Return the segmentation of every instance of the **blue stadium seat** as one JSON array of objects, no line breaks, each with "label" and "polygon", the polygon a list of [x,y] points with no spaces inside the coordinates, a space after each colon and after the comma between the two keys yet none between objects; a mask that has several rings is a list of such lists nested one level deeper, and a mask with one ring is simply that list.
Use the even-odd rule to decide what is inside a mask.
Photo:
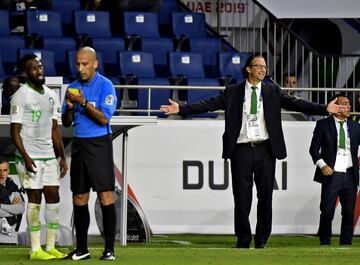
[{"label": "blue stadium seat", "polygon": [[[153,60],[152,54],[144,52],[134,51],[119,52],[119,65],[120,71],[123,76],[131,75],[136,77],[136,83],[140,85],[169,85],[169,82],[167,78],[160,78],[156,77]],[[167,103],[170,96],[170,90],[166,89],[151,89],[151,109],[159,109],[161,104]],[[149,93],[147,89],[139,89],[137,97],[137,107],[140,109],[148,109],[148,97]],[[163,114],[157,113],[158,116]]]},{"label": "blue stadium seat", "polygon": [[1,23],[0,24],[0,51],[2,55],[4,70],[6,74],[13,74],[17,62],[18,50],[25,48],[25,39],[21,36],[11,35],[9,19],[9,11],[5,10],[0,10]]},{"label": "blue stadium seat", "polygon": [[167,60],[167,53],[173,50],[173,43],[172,39],[168,38],[164,38],[160,37],[158,25],[158,17],[157,13],[149,12],[124,12],[124,33],[128,36],[139,36],[141,43],[141,51],[152,53],[153,55],[155,67],[156,72],[163,77],[168,75],[167,66],[166,68]]},{"label": "blue stadium seat", "polygon": [[26,26],[28,34],[35,34],[40,37],[43,41],[43,49],[53,51],[55,56],[55,62],[59,73],[62,72],[66,75],[68,70],[65,66],[66,62],[67,51],[76,49],[76,41],[72,38],[67,37],[63,37],[62,29],[61,16],[59,12],[40,10],[35,11],[29,10],[26,14]]},{"label": "blue stadium seat", "polygon": [[160,27],[164,25],[169,25],[171,20],[171,13],[179,11],[178,10],[178,5],[177,0],[162,0],[161,6],[159,12],[158,11],[159,17],[159,23]]},{"label": "blue stadium seat", "polygon": [[2,22],[0,24],[0,36],[9,36],[11,31],[10,30],[9,15],[9,11],[5,10],[0,10],[0,14],[2,19]]},{"label": "blue stadium seat", "polygon": [[68,36],[74,33],[73,25],[73,21],[74,11],[80,11],[81,9],[80,0],[52,0],[53,2],[53,11],[61,12],[62,16],[61,20],[62,22],[64,35]]},{"label": "blue stadium seat", "polygon": [[19,58],[25,55],[26,54],[32,53],[34,54],[40,59],[42,63],[44,68],[44,72],[45,76],[58,76],[57,72],[56,71],[54,56],[54,52],[46,50],[38,49],[20,49],[19,52]]},{"label": "blue stadium seat", "polygon": [[149,12],[124,12],[123,16],[124,18],[123,24],[124,26],[124,32],[126,36],[134,35],[138,35],[143,38],[159,38],[160,36],[158,25],[158,20],[157,13]]},{"label": "blue stadium seat", "polygon": [[168,53],[174,51],[174,47],[173,42],[171,39],[167,38],[161,38],[155,39],[151,38],[147,38],[142,40],[141,47],[142,45],[141,50],[144,52],[152,53],[154,61],[155,69],[157,76],[166,77],[170,75],[167,63],[168,59]]},{"label": "blue stadium seat", "polygon": [[51,37],[62,37],[62,36],[61,13],[52,11],[44,10],[27,10],[26,15],[26,30],[28,34],[37,34],[42,36]]},{"label": "blue stadium seat", "polygon": [[174,36],[179,37],[181,37],[185,35],[189,37],[190,39],[193,38],[203,38],[207,37],[206,28],[205,15],[202,13],[179,12],[178,12],[173,12],[171,18],[172,18],[171,23]]},{"label": "blue stadium seat", "polygon": [[[169,63],[170,71],[172,76],[185,76],[187,80],[187,85],[194,86],[219,86],[218,80],[214,78],[206,78],[203,64],[202,55],[197,53],[187,52],[169,52]],[[200,100],[216,96],[220,93],[216,90],[189,90],[185,96],[185,99],[189,105]],[[202,115],[202,117],[215,117],[218,115],[212,113]]]},{"label": "blue stadium seat", "polygon": [[4,71],[2,58],[1,51],[0,54],[0,82],[1,82],[5,79],[5,75],[6,76]]},{"label": "blue stadium seat", "polygon": [[104,67],[106,74],[110,76],[114,76],[118,75],[117,62],[117,56],[118,52],[123,51],[125,51],[125,45],[123,39],[119,38],[111,38],[107,39],[103,38],[94,38],[92,42],[93,43],[93,47],[96,51],[97,53],[100,52],[102,53]]},{"label": "blue stadium seat", "polygon": [[75,30],[78,35],[81,34],[89,35],[93,38],[110,38],[112,35],[110,27],[109,12],[105,11],[75,11],[74,16]]},{"label": "blue stadium seat", "polygon": [[252,53],[244,52],[222,52],[218,54],[218,64],[220,77],[228,81],[224,83],[226,83],[230,82],[235,83],[240,83],[244,81],[246,79],[243,77],[242,70],[243,66],[244,66],[247,59],[251,54]]},{"label": "blue stadium seat", "polygon": [[217,76],[217,65],[218,53],[221,52],[221,39],[217,38],[190,38],[190,51],[195,53],[199,53],[202,54],[203,61],[205,69],[205,74],[210,77],[214,77]]},{"label": "blue stadium seat", "polygon": [[125,50],[124,46],[124,42],[122,38],[118,37],[112,37],[112,33],[110,28],[109,13],[104,11],[75,11],[75,29],[77,34],[90,37],[91,41],[87,45],[94,47],[96,51],[97,50],[103,53],[103,56],[106,74],[112,76],[116,74],[116,64],[117,52]]}]

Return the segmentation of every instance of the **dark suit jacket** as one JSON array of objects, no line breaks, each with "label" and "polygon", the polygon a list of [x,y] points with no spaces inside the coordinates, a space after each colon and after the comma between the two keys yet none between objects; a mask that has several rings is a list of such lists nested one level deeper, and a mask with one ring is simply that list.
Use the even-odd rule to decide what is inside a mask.
[{"label": "dark suit jacket", "polygon": [[[281,108],[301,112],[312,115],[327,115],[326,106],[309,102],[290,96],[279,88],[280,87],[272,83],[266,82],[262,82],[262,95],[266,128],[268,133],[271,146],[274,156],[278,159],[282,159],[286,157],[286,150],[281,121]],[[229,85],[219,96],[205,100],[189,105],[180,106],[180,115],[198,114],[209,111],[215,111],[221,109],[225,110],[225,131],[223,135],[223,152],[222,157],[226,159],[230,158],[235,146],[240,133],[242,121],[243,105],[245,93],[245,82],[238,85]]]},{"label": "dark suit jacket", "polygon": [[[312,157],[314,163],[316,163],[319,159],[323,159],[328,166],[334,168],[336,158],[337,148],[337,131],[333,116],[328,118],[317,121],[309,151]],[[347,119],[348,132],[350,139],[350,148],[352,160],[353,165],[352,170],[353,175],[357,184],[359,183],[359,179],[358,152],[358,147],[360,143],[360,124],[350,119]],[[331,176],[324,176],[321,171],[320,167],[316,167],[315,175],[313,180],[318,182],[323,183],[331,180]]]}]

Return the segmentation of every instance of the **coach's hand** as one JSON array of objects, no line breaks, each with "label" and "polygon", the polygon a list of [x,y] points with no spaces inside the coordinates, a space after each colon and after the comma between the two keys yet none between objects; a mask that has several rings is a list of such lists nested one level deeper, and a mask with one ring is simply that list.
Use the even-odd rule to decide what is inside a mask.
[{"label": "coach's hand", "polygon": [[180,110],[179,105],[177,102],[173,101],[170,98],[169,101],[170,105],[161,105],[160,110],[164,112],[167,115],[175,114],[179,113]]},{"label": "coach's hand", "polygon": [[330,166],[326,165],[321,168],[322,173],[324,176],[328,176],[332,175],[334,171]]}]

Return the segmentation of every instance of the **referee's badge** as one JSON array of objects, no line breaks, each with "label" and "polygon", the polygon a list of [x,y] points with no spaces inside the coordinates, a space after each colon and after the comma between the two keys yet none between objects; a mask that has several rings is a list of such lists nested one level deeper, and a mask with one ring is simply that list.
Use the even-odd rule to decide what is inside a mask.
[{"label": "referee's badge", "polygon": [[113,105],[114,100],[114,96],[112,95],[108,95],[105,100],[105,104],[108,105]]}]

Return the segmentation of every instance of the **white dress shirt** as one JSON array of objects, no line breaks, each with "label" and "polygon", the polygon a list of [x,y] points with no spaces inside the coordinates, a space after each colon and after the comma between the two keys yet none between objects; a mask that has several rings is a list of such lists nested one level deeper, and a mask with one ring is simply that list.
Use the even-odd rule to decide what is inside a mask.
[{"label": "white dress shirt", "polygon": [[[350,148],[350,139],[347,126],[346,119],[343,125],[343,127],[345,134],[345,150],[347,158],[347,166],[341,170],[338,171],[340,172],[346,172],[346,169],[352,167],[352,162]],[[340,126],[339,122],[342,121],[335,117],[333,117],[334,119],[335,124],[337,133],[337,148],[339,148],[339,132]],[[327,165],[323,159],[318,159],[320,160],[316,161],[316,164],[320,169],[326,165]]]},{"label": "white dress shirt", "polygon": [[257,89],[256,88],[257,102],[257,118],[259,121],[259,137],[255,139],[248,138],[247,133],[247,129],[246,125],[250,115],[251,101],[252,87],[253,85],[246,80],[245,89],[245,94],[243,107],[242,118],[242,122],[241,127],[240,134],[237,140],[237,143],[242,143],[262,141],[266,140],[269,138],[265,123],[264,114],[263,101],[261,89],[261,81],[256,85]]}]

